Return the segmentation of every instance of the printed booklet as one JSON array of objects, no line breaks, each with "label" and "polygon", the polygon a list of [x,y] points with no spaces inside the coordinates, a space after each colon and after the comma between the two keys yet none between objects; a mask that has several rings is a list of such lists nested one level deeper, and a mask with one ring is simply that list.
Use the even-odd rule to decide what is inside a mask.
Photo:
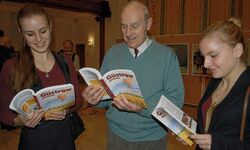
[{"label": "printed booklet", "polygon": [[153,110],[152,115],[167,127],[179,137],[189,145],[193,145],[193,141],[188,137],[192,134],[196,134],[196,129],[197,123],[189,116],[179,108],[175,105],[168,99],[166,97],[162,95],[155,109]]},{"label": "printed booklet", "polygon": [[17,93],[10,103],[9,108],[15,111],[20,114],[25,115],[27,115],[31,110],[38,109],[44,109],[42,110],[47,111],[51,110],[52,111],[56,109],[63,109],[74,105],[75,103],[75,99],[74,86],[71,84],[62,84],[64,85],[59,85],[47,87],[40,90],[35,93],[32,89],[25,89]]},{"label": "printed booklet", "polygon": [[147,108],[147,105],[144,100],[140,89],[134,73],[130,70],[122,69],[118,69],[110,71],[106,73],[102,76],[99,71],[93,68],[85,67],[79,70],[79,71],[81,75],[84,79],[88,86],[89,85],[98,85],[103,86],[107,93],[103,96],[102,100],[110,99],[116,97],[122,96],[122,95],[130,102],[139,106],[143,108]]}]

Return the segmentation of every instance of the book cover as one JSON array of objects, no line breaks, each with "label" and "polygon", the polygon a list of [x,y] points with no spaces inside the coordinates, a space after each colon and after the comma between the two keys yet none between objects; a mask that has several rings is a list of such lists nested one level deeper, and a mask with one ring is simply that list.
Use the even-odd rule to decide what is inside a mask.
[{"label": "book cover", "polygon": [[88,85],[99,85],[103,86],[106,91],[106,93],[104,97],[103,96],[103,100],[121,96],[123,96],[130,102],[142,107],[143,108],[147,108],[147,104],[145,102],[140,89],[135,75],[133,71],[125,69],[120,69],[112,70],[106,73],[102,76],[99,71],[93,68],[90,68],[86,67],[79,70],[80,73]]},{"label": "book cover", "polygon": [[168,99],[164,96],[162,95],[157,105],[154,110],[153,109],[152,115],[157,119],[163,124],[180,138],[184,141],[189,145],[193,145],[193,141],[188,137],[192,134],[196,134],[196,130],[197,122],[194,120],[179,108]]},{"label": "book cover", "polygon": [[32,89],[25,89],[17,93],[10,103],[9,108],[15,111],[20,114],[25,115],[26,115],[32,110],[37,109],[39,108],[45,110],[43,111],[48,111],[56,109],[64,109],[74,105],[75,103],[75,99],[74,86],[71,84],[65,84],[63,85],[59,85],[47,87],[40,90],[35,93]]},{"label": "book cover", "polygon": [[[103,83],[102,80],[102,76],[99,71],[93,68],[85,67],[83,69],[82,67],[79,71],[79,72],[85,81],[88,86],[90,85],[94,85],[103,86],[104,89],[106,89],[106,88]],[[104,95],[102,99],[103,100],[111,99],[111,98],[107,92],[106,91],[108,90],[106,90]]]}]

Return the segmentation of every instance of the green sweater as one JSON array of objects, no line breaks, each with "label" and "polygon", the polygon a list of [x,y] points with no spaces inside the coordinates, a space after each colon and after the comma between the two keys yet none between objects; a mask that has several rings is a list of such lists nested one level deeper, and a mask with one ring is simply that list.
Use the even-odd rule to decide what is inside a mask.
[{"label": "green sweater", "polygon": [[111,101],[102,101],[95,107],[103,108],[107,108],[106,116],[108,120],[108,126],[113,132],[129,142],[145,141],[149,141],[158,140],[162,138],[166,135],[166,131],[158,121],[157,123],[151,114],[153,110],[157,104],[159,99],[161,95],[164,95],[179,107],[181,108],[183,105],[184,93],[184,89],[181,75],[178,60],[175,54],[169,47],[162,45],[151,39],[152,42],[148,48],[136,59],[133,57],[125,43],[116,44],[109,50],[105,56],[101,69],[101,73],[103,74],[111,70],[118,69],[128,69],[132,70],[135,74],[137,79],[143,96],[145,100],[148,105],[148,108],[139,113],[123,111],[118,110],[117,108],[111,105]]}]

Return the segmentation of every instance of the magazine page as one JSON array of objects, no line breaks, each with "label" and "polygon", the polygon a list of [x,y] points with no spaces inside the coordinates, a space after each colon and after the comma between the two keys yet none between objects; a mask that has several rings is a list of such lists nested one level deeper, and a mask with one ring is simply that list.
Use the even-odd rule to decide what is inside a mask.
[{"label": "magazine page", "polygon": [[30,89],[26,89],[24,90],[23,90],[16,94],[15,96],[12,100],[9,106],[9,108],[13,110],[22,115],[27,115],[31,110],[39,108],[38,107],[37,103],[33,95],[34,93],[34,91]]},{"label": "magazine page", "polygon": [[123,95],[128,101],[144,108],[147,108],[147,105],[144,100],[140,89],[134,73],[130,70],[120,69],[116,69],[118,70],[114,70],[107,72],[104,76],[103,74],[103,79],[107,86],[113,94],[114,95],[110,97],[122,96]]},{"label": "magazine page", "polygon": [[86,67],[82,68],[79,70],[79,72],[87,84],[88,85],[96,84],[100,84],[100,79],[102,79],[102,76],[99,71],[94,68]]},{"label": "magazine page", "polygon": [[190,145],[194,144],[193,143],[193,141],[188,137],[192,134],[196,134],[196,129],[197,123],[189,116],[165,97],[165,96],[162,95],[155,109],[153,110],[152,115],[167,127],[179,137],[184,140],[184,141]]},{"label": "magazine page", "polygon": [[67,108],[74,105],[75,103],[75,99],[74,86],[71,84],[64,84],[62,85],[58,85],[45,88],[38,91],[37,91],[35,95],[39,103],[39,107],[46,111],[52,109],[62,109]]},{"label": "magazine page", "polygon": [[[102,76],[99,71],[94,68],[86,67],[82,68],[79,71],[79,72],[85,81],[88,86],[91,85],[96,85],[103,86],[105,88],[102,82]],[[111,99],[111,98],[106,91],[105,94],[102,99],[102,100]]]}]

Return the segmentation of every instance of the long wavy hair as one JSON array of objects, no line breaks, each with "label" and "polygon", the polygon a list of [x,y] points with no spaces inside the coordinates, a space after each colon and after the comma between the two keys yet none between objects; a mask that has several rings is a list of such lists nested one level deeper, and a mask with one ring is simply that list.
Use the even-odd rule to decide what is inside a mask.
[{"label": "long wavy hair", "polygon": [[[17,92],[23,89],[28,88],[32,88],[32,86],[36,83],[38,79],[38,75],[36,74],[36,70],[33,56],[30,48],[27,44],[25,40],[24,43],[24,47],[20,50],[20,54],[18,55],[17,56],[17,62],[12,71],[9,80],[10,85],[15,92]],[[17,15],[18,26],[21,33],[22,33],[22,28],[21,23],[24,18],[28,18],[34,16],[41,16],[45,17],[48,22],[49,26],[50,24],[50,20],[48,15],[43,8],[37,5],[33,4],[28,4],[23,7],[20,10]]]}]

